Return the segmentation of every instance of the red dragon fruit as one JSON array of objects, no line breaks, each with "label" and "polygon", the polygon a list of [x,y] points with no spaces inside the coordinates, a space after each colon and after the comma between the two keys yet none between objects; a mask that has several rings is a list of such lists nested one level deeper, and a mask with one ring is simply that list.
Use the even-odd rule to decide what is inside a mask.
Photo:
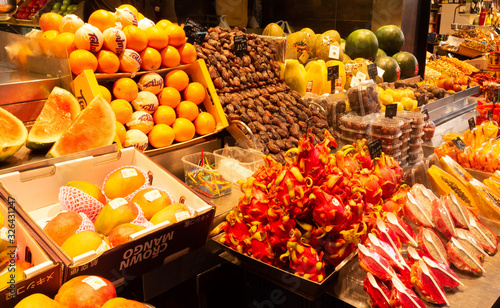
[{"label": "red dragon fruit", "polygon": [[312,210],[310,199],[310,195],[312,183],[310,177],[304,178],[298,167],[293,166],[289,166],[284,168],[272,184],[273,190],[276,193],[277,201],[287,209],[292,218],[308,218]]},{"label": "red dragon fruit", "polygon": [[273,264],[275,261],[275,255],[269,241],[267,234],[264,229],[263,225],[255,225],[251,227],[250,232],[252,234],[251,239],[251,245],[247,252],[251,256],[264,262],[268,264]]},{"label": "red dragon fruit", "polygon": [[393,286],[391,296],[391,303],[392,307],[399,308],[425,308],[426,306],[422,301],[415,293],[412,289],[407,287],[397,278],[392,278],[392,284]]},{"label": "red dragon fruit", "polygon": [[381,280],[384,281],[390,280],[394,277],[396,277],[396,274],[393,268],[387,260],[382,256],[373,250],[361,244],[358,244],[359,253],[358,254],[359,266],[365,271],[370,273]]},{"label": "red dragon fruit", "polygon": [[326,232],[338,232],[344,229],[346,222],[349,217],[347,217],[348,213],[341,202],[337,197],[330,195],[321,190],[317,185],[312,188],[313,192],[310,197],[313,205],[313,213],[312,213],[314,221],[320,226],[325,228]]},{"label": "red dragon fruit", "polygon": [[210,236],[214,236],[223,231],[226,233],[218,240],[223,244],[241,253],[246,253],[250,244],[251,235],[248,227],[245,223],[243,219],[243,215],[236,209],[232,209],[226,217],[226,221],[223,222],[211,231]]},{"label": "red dragon fruit", "polygon": [[[374,173],[379,179],[378,183],[382,189],[382,195],[383,199],[391,197],[396,190],[401,180],[399,177],[399,180],[396,173],[387,163],[393,161],[386,159],[386,155],[382,154],[380,157],[376,158],[374,164],[375,168],[374,169]],[[397,164],[397,162],[394,163]]]},{"label": "red dragon fruit", "polygon": [[411,272],[411,281],[413,286],[417,292],[425,301],[436,304],[440,305],[444,304],[449,305],[443,285],[440,284],[438,279],[429,269],[427,265],[422,259],[412,265]]},{"label": "red dragon fruit", "polygon": [[268,221],[269,221],[265,228],[266,231],[269,236],[269,241],[274,250],[282,253],[286,251],[286,244],[290,238],[290,231],[295,228],[296,224],[295,220],[290,218],[289,214],[280,207],[275,205],[268,209],[267,213]]},{"label": "red dragon fruit", "polygon": [[347,200],[351,193],[350,178],[344,175],[342,170],[336,166],[332,164],[326,166],[329,170],[326,177],[324,182],[320,185],[322,189],[330,194],[338,196],[343,202],[347,201]]},{"label": "red dragon fruit", "polygon": [[373,161],[371,158],[368,148],[366,139],[358,139],[354,145],[357,153],[354,156],[357,161],[358,161],[362,168],[367,168],[365,169],[371,170],[373,166]]},{"label": "red dragon fruit", "polygon": [[381,281],[374,277],[371,273],[367,273],[367,277],[363,280],[363,288],[366,293],[370,296],[370,301],[371,307],[378,308],[388,308],[392,307],[390,304],[391,292],[389,288]]},{"label": "red dragon fruit", "polygon": [[244,195],[239,198],[238,206],[240,211],[243,215],[245,222],[252,224],[259,223],[263,224],[267,224],[267,211],[269,207],[269,203],[270,201],[267,196],[267,190],[266,186],[261,183],[257,182],[254,177],[249,177],[246,182],[241,185],[241,188],[244,194]]},{"label": "red dragon fruit", "polygon": [[356,174],[351,180],[354,192],[359,191],[364,194],[364,199],[365,203],[369,203],[373,205],[378,205],[381,200],[383,191],[379,184],[378,180],[379,180],[377,176],[369,173],[371,172],[367,169],[362,169],[360,173]]}]

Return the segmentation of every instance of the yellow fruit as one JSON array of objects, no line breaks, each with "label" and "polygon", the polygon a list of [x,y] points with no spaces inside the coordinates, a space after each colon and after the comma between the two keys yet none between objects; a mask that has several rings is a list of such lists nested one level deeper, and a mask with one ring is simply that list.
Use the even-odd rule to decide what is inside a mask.
[{"label": "yellow fruit", "polygon": [[93,250],[98,254],[110,249],[110,244],[106,237],[97,233],[96,231],[92,231],[88,230],[77,233],[71,236],[62,244],[61,249],[71,258],[73,258]]},{"label": "yellow fruit", "polygon": [[107,203],[106,202],[106,199],[101,190],[98,186],[92,183],[84,181],[80,181],[76,180],[78,181],[71,181],[66,183],[65,186],[68,186],[76,188],[89,195],[97,200],[103,204]]},{"label": "yellow fruit", "polygon": [[38,307],[51,308],[58,308],[60,307],[59,303],[47,296],[43,294],[39,293],[35,293],[28,296],[19,301],[14,308],[34,308]]},{"label": "yellow fruit", "polygon": [[400,103],[403,105],[404,109],[409,111],[413,109],[414,105],[413,100],[411,98],[407,97],[402,97]]},{"label": "yellow fruit", "polygon": [[401,111],[405,110],[403,104],[400,102],[395,103],[397,104],[397,111]]},{"label": "yellow fruit", "polygon": [[115,113],[116,119],[119,123],[124,124],[128,123],[131,119],[132,118],[133,110],[132,106],[130,103],[123,99],[114,99],[110,104],[111,107],[114,113]]},{"label": "yellow fruit", "polygon": [[284,76],[286,84],[293,90],[297,91],[301,96],[304,96],[306,92],[306,76],[305,68],[300,64],[298,60],[288,60],[285,64]]},{"label": "yellow fruit", "polygon": [[171,224],[177,223],[179,221],[190,217],[189,208],[185,205],[181,203],[176,203],[168,206],[161,210],[156,213],[151,217],[150,222],[155,225],[168,220]]},{"label": "yellow fruit", "polygon": [[131,166],[126,166],[118,169],[109,174],[107,179],[104,184],[103,189],[104,193],[108,199],[124,198],[143,186],[143,185],[148,183],[148,181],[141,170],[137,167]]},{"label": "yellow fruit", "polygon": [[73,211],[68,211],[64,212],[61,212],[55,217],[49,221],[47,223],[44,227],[43,230],[57,245],[61,246],[71,235],[75,234],[78,229],[82,223],[82,217],[77,213]]},{"label": "yellow fruit", "polygon": [[139,211],[136,205],[132,202],[120,197],[111,200],[102,208],[95,220],[94,224],[96,232],[97,232],[103,235],[108,236],[112,229],[117,226],[125,223],[129,223],[136,219]]},{"label": "yellow fruit", "polygon": [[408,97],[412,99],[415,99],[414,93],[411,89],[405,88],[407,89],[402,90],[404,94]]},{"label": "yellow fruit", "polygon": [[386,105],[392,104],[394,103],[392,95],[384,91],[385,92],[382,92],[378,95],[379,101],[381,104]]},{"label": "yellow fruit", "polygon": [[109,103],[113,100],[112,99],[111,93],[108,88],[104,87],[106,86],[99,85],[100,91],[101,89],[101,94],[105,100]]},{"label": "yellow fruit", "polygon": [[[336,82],[341,88],[344,88],[347,80],[346,75],[345,67],[343,62],[336,60],[330,60],[326,62],[326,67],[338,66],[339,68],[339,77]],[[331,81],[326,81],[325,86],[324,93],[331,93]]]},{"label": "yellow fruit", "polygon": [[305,81],[306,83],[306,92],[311,92],[315,94],[321,95],[323,90],[323,86],[326,79],[323,73],[324,71],[320,63],[316,61],[312,61],[307,64],[309,65],[306,69]]},{"label": "yellow fruit", "polygon": [[130,200],[140,206],[144,213],[145,218],[149,220],[155,214],[159,211],[173,203],[169,195],[163,191],[153,187],[149,187],[141,190]]}]

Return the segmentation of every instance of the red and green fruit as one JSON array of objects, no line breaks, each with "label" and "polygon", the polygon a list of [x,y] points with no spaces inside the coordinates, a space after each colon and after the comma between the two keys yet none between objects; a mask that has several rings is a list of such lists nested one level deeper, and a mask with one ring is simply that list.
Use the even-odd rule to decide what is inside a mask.
[{"label": "red and green fruit", "polygon": [[385,71],[382,77],[385,82],[393,82],[397,81],[400,77],[400,68],[397,61],[394,58],[387,56],[379,58],[375,61],[376,65]]},{"label": "red and green fruit", "polygon": [[393,58],[398,62],[401,72],[400,78],[403,79],[410,78],[416,76],[418,73],[419,66],[416,57],[412,54],[408,52],[403,51],[397,53],[393,55]]}]

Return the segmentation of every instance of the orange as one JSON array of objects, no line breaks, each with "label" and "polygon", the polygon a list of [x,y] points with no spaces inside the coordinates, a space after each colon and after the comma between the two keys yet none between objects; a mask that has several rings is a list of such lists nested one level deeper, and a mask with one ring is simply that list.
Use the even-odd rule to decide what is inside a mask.
[{"label": "orange", "polygon": [[200,83],[198,82],[192,82],[188,84],[183,93],[183,96],[184,100],[190,101],[198,105],[204,101],[206,94],[206,90],[204,86]]},{"label": "orange", "polygon": [[140,12],[136,15],[138,22],[144,19],[146,17],[141,13]]},{"label": "orange", "polygon": [[172,87],[164,87],[160,92],[158,95],[159,103],[160,105],[165,106],[169,106],[173,108],[176,108],[179,104],[181,100],[181,96],[179,91],[176,89]]},{"label": "orange", "polygon": [[44,32],[43,33],[39,41],[39,44],[41,49],[44,54],[48,56],[52,56],[53,55],[52,50],[53,45],[53,41],[57,36],[60,32],[56,30],[49,30]]},{"label": "orange", "polygon": [[172,144],[174,140],[175,136],[175,132],[174,131],[169,125],[165,124],[156,124],[149,133],[148,136],[148,140],[151,145],[156,148],[159,148],[168,146]]},{"label": "orange", "polygon": [[156,26],[157,26],[165,30],[172,25],[172,21],[171,23],[170,21],[166,19],[161,19],[163,20],[159,20],[156,24]]},{"label": "orange", "polygon": [[137,97],[138,93],[138,86],[136,82],[132,79],[127,77],[123,77],[119,79],[114,82],[112,91],[115,98],[119,99],[123,99],[127,101],[128,102],[130,102]]},{"label": "orange", "polygon": [[199,110],[198,106],[194,103],[190,101],[183,101],[177,106],[176,111],[176,113],[178,118],[185,118],[189,120],[190,121],[194,121],[198,115],[199,114]]},{"label": "orange", "polygon": [[137,16],[133,11],[128,8],[121,8],[123,9],[118,9],[115,11],[115,15],[118,22],[120,22],[123,27],[125,27],[129,25],[133,25],[137,26],[138,25],[138,21]]},{"label": "orange", "polygon": [[90,24],[86,24],[75,31],[75,46],[79,49],[83,49],[88,50],[91,52],[96,53],[102,48],[104,41],[102,32],[96,27]]},{"label": "orange", "polygon": [[164,48],[160,52],[162,60],[162,64],[164,67],[171,68],[179,65],[181,60],[181,57],[178,50],[174,47],[172,46],[168,46]]},{"label": "orange", "polygon": [[103,73],[112,74],[118,72],[120,65],[120,61],[117,55],[114,53],[108,50],[102,50],[97,53],[98,66],[97,69],[98,72]]},{"label": "orange", "polygon": [[148,40],[145,31],[134,25],[127,25],[123,30],[124,33],[126,38],[126,48],[128,49],[132,49],[138,52],[142,51],[144,49],[148,46]]},{"label": "orange", "polygon": [[176,118],[176,113],[175,111],[172,107],[168,106],[159,106],[155,112],[153,114],[153,119],[155,124],[161,124],[172,125]]},{"label": "orange", "polygon": [[155,26],[151,27],[149,27],[144,30],[146,34],[148,41],[148,46],[154,48],[158,50],[160,50],[164,48],[168,45],[169,41],[169,37],[165,29]]},{"label": "orange", "polygon": [[165,77],[165,83],[164,83],[166,87],[172,87],[176,88],[179,92],[184,90],[187,86],[189,83],[189,76],[182,70],[173,70],[168,73]]},{"label": "orange", "polygon": [[117,121],[116,122],[116,133],[121,144],[125,141],[126,131],[126,130],[125,126],[121,123]]},{"label": "orange", "polygon": [[112,109],[115,114],[116,118],[116,121],[120,122],[121,124],[125,124],[129,122],[132,117],[133,109],[131,104],[127,101],[123,99],[116,99],[110,102],[110,104]]},{"label": "orange", "polygon": [[76,47],[74,43],[74,39],[75,37],[73,33],[67,32],[57,34],[57,35],[52,41],[51,46],[51,50],[53,55],[59,58],[68,58],[72,51],[73,51],[77,48]]},{"label": "orange", "polygon": [[78,28],[79,28],[84,25],[84,21],[79,17],[76,15],[72,14],[68,14],[68,15],[63,16],[61,21],[59,25],[59,31],[62,32],[70,32],[74,34]]},{"label": "orange", "polygon": [[118,9],[122,9],[127,8],[131,11],[132,11],[133,14],[137,16],[139,13],[137,9],[133,6],[129,4],[123,4],[119,6],[118,5]]},{"label": "orange", "polygon": [[109,28],[102,32],[104,41],[103,48],[104,48],[113,52],[117,54],[120,54],[125,50],[126,46],[126,37],[122,30],[116,27],[112,28]]},{"label": "orange", "polygon": [[88,23],[96,27],[102,32],[107,29],[116,26],[116,18],[114,14],[108,11],[103,9],[100,9],[95,11],[89,16]]},{"label": "orange", "polygon": [[151,47],[146,47],[140,54],[141,60],[142,58],[142,63],[141,68],[144,70],[148,71],[152,71],[156,70],[160,67],[162,62],[162,58],[159,51]]},{"label": "orange", "polygon": [[216,127],[216,123],[215,119],[210,113],[206,112],[201,112],[195,120],[194,122],[196,133],[200,135],[205,135],[214,132]]},{"label": "orange", "polygon": [[86,69],[90,69],[95,72],[98,66],[98,62],[96,56],[89,51],[85,50],[74,50],[70,55],[69,59],[71,71],[76,75],[80,74]]},{"label": "orange", "polygon": [[182,64],[186,64],[193,63],[197,58],[197,54],[196,49],[193,45],[189,43],[186,43],[177,48],[180,54],[181,62]]},{"label": "orange", "polygon": [[136,72],[140,70],[142,64],[142,60],[138,52],[135,51],[131,49],[125,49],[125,51],[119,56],[120,66],[120,70],[121,72],[132,73]]},{"label": "orange", "polygon": [[99,85],[100,91],[101,89],[101,94],[105,100],[109,103],[113,100],[112,99],[111,93],[108,88],[104,87],[106,86]]},{"label": "orange", "polygon": [[172,127],[175,133],[175,141],[180,142],[182,142],[190,140],[195,136],[195,128],[194,124],[190,121],[186,119],[182,118],[177,118],[174,122],[173,126]]},{"label": "orange", "polygon": [[56,13],[50,12],[42,14],[39,20],[39,24],[42,31],[55,30],[59,31],[59,24],[60,24],[63,17],[63,16]]},{"label": "orange", "polygon": [[181,46],[181,45],[185,43],[186,39],[186,36],[184,30],[179,25],[173,24],[166,29],[166,30],[169,37],[169,44],[175,47]]}]

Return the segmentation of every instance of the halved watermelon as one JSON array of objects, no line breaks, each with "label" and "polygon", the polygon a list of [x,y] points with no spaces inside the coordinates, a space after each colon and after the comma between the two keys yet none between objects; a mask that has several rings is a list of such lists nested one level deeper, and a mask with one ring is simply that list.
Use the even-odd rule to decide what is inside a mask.
[{"label": "halved watermelon", "polygon": [[27,148],[37,151],[47,151],[64,132],[70,125],[80,112],[80,106],[77,100],[72,93],[64,89],[55,86],[49,95],[40,114],[37,118],[29,133],[26,144]]},{"label": "halved watermelon", "polygon": [[25,142],[27,138],[28,133],[27,129],[21,120],[20,120],[12,114],[4,109],[0,107],[0,162],[15,154],[22,146]]},{"label": "halved watermelon", "polygon": [[78,152],[92,149],[112,144],[116,133],[116,117],[109,103],[99,94],[92,101],[77,117],[63,134],[54,144],[46,156],[57,157]]}]

